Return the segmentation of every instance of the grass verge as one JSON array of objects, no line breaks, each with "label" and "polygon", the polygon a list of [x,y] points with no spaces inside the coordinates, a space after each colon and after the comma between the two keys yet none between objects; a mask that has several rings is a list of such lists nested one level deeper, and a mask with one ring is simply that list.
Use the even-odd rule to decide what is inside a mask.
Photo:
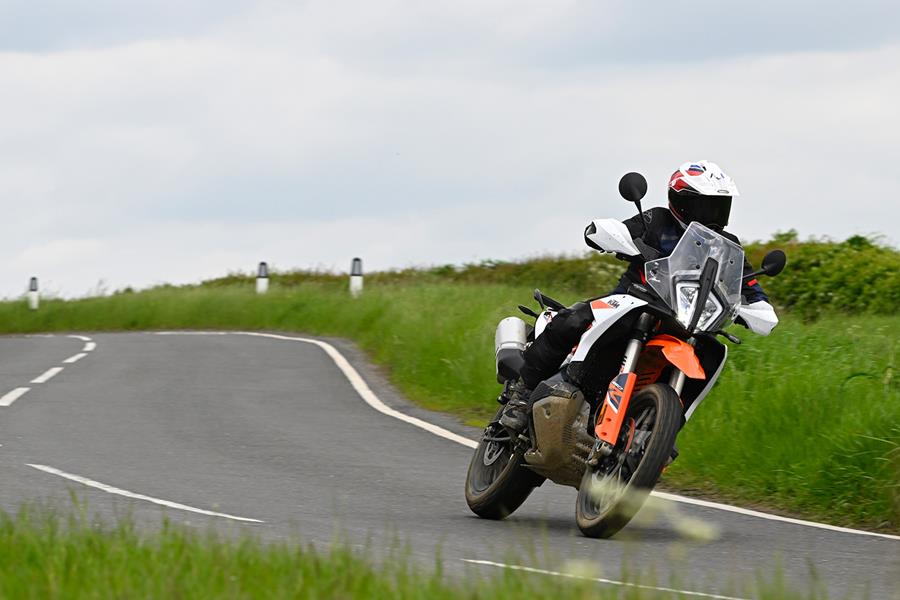
[{"label": "grass verge", "polygon": [[[758,338],[747,332],[744,345],[731,349],[731,360],[718,386],[679,437],[681,456],[664,479],[672,486],[715,493],[737,501],[788,511],[831,523],[900,531],[900,385],[895,375],[900,316],[826,316],[811,324],[789,315],[770,338]],[[0,328],[6,332],[139,330],[172,328],[272,329],[351,337],[379,363],[388,367],[391,378],[409,398],[428,408],[451,412],[476,423],[495,411],[493,400],[499,391],[493,373],[493,329],[498,319],[513,313],[515,304],[531,297],[529,288],[491,284],[388,284],[367,290],[363,297],[351,301],[342,283],[308,283],[288,289],[275,288],[266,296],[256,297],[248,287],[161,289],[74,301],[47,301],[38,312],[28,312],[22,303],[0,303]],[[560,294],[558,299],[568,302],[578,299],[574,294]]]},{"label": "grass verge", "polygon": [[[653,583],[628,578],[631,586],[600,585],[588,564],[572,564],[562,577],[499,569],[483,575],[472,569],[463,577],[444,577],[439,556],[433,569],[415,567],[401,549],[379,566],[338,544],[324,552],[293,542],[264,543],[253,537],[226,537],[213,531],[201,533],[164,522],[161,528],[153,533],[139,532],[127,518],[112,526],[87,518],[85,509],[65,515],[26,507],[13,516],[0,512],[0,598],[76,599],[81,598],[190,598],[395,599],[419,600],[555,598],[559,600],[614,599],[629,600],[683,597],[636,586]],[[794,595],[777,576],[772,582],[753,585],[761,599],[824,598],[823,594]]]}]

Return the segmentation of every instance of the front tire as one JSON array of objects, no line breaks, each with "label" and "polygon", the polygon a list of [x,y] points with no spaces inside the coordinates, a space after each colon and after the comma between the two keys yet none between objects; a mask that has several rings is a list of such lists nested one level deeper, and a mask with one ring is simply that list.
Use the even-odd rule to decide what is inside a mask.
[{"label": "front tire", "polygon": [[672,452],[677,434],[681,426],[683,413],[679,397],[669,385],[655,384],[641,389],[631,398],[619,441],[612,455],[603,459],[598,466],[587,468],[581,482],[576,503],[576,520],[579,528],[586,537],[609,538],[623,528],[638,511],[657,482]]},{"label": "front tire", "polygon": [[[474,453],[468,469],[465,488],[466,501],[471,510],[481,518],[497,520],[503,519],[514,512],[527,498],[533,490],[543,482],[544,478],[524,467],[521,452],[517,451],[508,431],[497,423],[503,409],[502,406],[486,430]],[[501,441],[505,436],[510,441]]]}]

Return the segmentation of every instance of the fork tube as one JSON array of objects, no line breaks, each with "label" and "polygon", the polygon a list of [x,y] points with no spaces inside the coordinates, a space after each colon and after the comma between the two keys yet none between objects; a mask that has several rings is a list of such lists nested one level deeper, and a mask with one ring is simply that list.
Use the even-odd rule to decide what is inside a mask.
[{"label": "fork tube", "polygon": [[637,364],[646,341],[648,332],[652,329],[655,319],[649,314],[645,313],[641,315],[636,324],[634,337],[630,339],[626,347],[621,368],[620,373],[632,373],[636,370]]},{"label": "fork tube", "polygon": [[643,347],[643,341],[639,339],[631,339],[627,344],[624,356],[622,368],[620,372],[624,373],[629,372],[633,372],[636,368],[640,353]]},{"label": "fork tube", "polygon": [[685,373],[679,369],[675,368],[670,379],[669,385],[671,386],[679,397],[681,397],[686,378]]}]

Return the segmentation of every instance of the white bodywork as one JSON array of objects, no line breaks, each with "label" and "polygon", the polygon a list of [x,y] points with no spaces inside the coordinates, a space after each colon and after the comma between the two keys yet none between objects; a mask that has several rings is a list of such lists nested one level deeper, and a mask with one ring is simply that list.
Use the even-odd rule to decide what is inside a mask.
[{"label": "white bodywork", "polygon": [[724,350],[724,355],[717,369],[713,375],[707,379],[707,382],[703,389],[697,397],[688,408],[684,415],[685,421],[689,420],[694,412],[713,387],[718,379],[727,361],[728,353],[728,347],[723,344],[722,347]]},{"label": "white bodywork", "polygon": [[534,335],[535,339],[541,335],[550,321],[554,318],[557,313],[557,311],[546,309],[539,316],[536,320]]},{"label": "white bodywork", "polygon": [[765,336],[769,335],[779,321],[774,309],[768,302],[763,301],[759,301],[751,304],[739,306],[737,310],[737,316],[744,320],[751,331],[759,335]]},{"label": "white bodywork", "polygon": [[576,362],[584,360],[588,352],[595,342],[615,323],[635,308],[647,304],[647,302],[626,294],[616,294],[595,300],[590,303],[594,318],[592,326],[583,334],[575,351],[568,360]]},{"label": "white bodywork", "polygon": [[615,253],[630,256],[635,256],[640,255],[640,251],[635,245],[629,232],[626,225],[620,221],[613,219],[597,219],[592,222],[597,231],[586,236],[587,239],[607,253]]}]

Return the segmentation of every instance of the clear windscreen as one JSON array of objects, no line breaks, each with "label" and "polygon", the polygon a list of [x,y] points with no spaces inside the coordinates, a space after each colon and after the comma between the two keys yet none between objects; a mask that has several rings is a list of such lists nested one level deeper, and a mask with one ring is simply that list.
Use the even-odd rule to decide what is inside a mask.
[{"label": "clear windscreen", "polygon": [[713,288],[697,322],[697,330],[712,331],[722,328],[726,322],[732,320],[736,309],[740,305],[744,255],[740,246],[697,222],[692,222],[669,257],[645,262],[645,274],[649,285],[675,313],[681,324],[688,327],[698,298],[700,276],[708,258],[718,262],[718,270]]}]

